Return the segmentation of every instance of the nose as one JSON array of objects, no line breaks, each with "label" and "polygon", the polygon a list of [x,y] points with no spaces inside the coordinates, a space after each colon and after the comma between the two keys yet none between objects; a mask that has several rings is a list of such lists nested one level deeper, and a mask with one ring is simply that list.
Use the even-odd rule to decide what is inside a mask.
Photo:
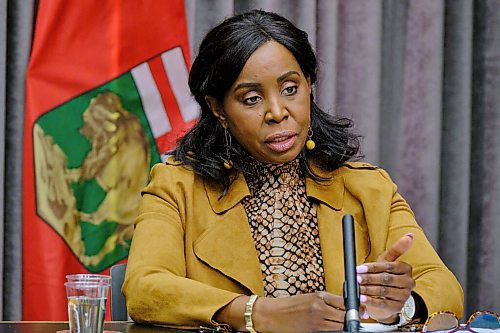
[{"label": "nose", "polygon": [[268,100],[268,104],[265,116],[265,119],[267,123],[278,123],[282,121],[287,118],[288,118],[289,114],[285,103],[278,97],[274,98],[272,98]]}]

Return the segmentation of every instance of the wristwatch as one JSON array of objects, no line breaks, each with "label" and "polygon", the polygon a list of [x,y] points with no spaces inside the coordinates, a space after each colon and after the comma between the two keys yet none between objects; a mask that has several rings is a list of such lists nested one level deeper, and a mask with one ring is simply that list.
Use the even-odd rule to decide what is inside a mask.
[{"label": "wristwatch", "polygon": [[409,295],[411,296],[407,299],[402,308],[399,317],[400,317],[399,326],[404,325],[411,321],[413,318],[415,314],[416,309],[415,302],[413,296]]}]

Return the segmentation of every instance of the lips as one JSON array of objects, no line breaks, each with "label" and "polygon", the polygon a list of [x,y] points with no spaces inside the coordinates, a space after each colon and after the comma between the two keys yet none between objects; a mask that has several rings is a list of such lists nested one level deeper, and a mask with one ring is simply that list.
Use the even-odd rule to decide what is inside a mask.
[{"label": "lips", "polygon": [[267,147],[273,151],[278,152],[284,152],[290,149],[294,144],[297,138],[297,134],[293,132],[287,131],[289,132],[283,132],[275,134],[266,139],[265,143]]}]

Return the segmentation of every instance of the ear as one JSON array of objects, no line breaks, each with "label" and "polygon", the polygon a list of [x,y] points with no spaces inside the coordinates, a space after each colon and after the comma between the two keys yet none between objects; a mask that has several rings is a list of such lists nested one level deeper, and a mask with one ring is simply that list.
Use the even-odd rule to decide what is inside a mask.
[{"label": "ear", "polygon": [[219,121],[224,128],[227,128],[227,122],[223,107],[222,105],[215,97],[211,96],[205,96],[205,101],[210,109],[214,115]]}]

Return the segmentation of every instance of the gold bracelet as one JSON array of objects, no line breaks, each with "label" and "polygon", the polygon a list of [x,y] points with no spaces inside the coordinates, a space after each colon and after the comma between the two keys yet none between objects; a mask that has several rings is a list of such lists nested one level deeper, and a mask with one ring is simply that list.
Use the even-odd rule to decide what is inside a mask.
[{"label": "gold bracelet", "polygon": [[252,317],[251,318],[254,304],[258,296],[256,295],[251,295],[246,305],[244,316],[245,320],[245,326],[249,333],[257,333],[253,326]]}]

